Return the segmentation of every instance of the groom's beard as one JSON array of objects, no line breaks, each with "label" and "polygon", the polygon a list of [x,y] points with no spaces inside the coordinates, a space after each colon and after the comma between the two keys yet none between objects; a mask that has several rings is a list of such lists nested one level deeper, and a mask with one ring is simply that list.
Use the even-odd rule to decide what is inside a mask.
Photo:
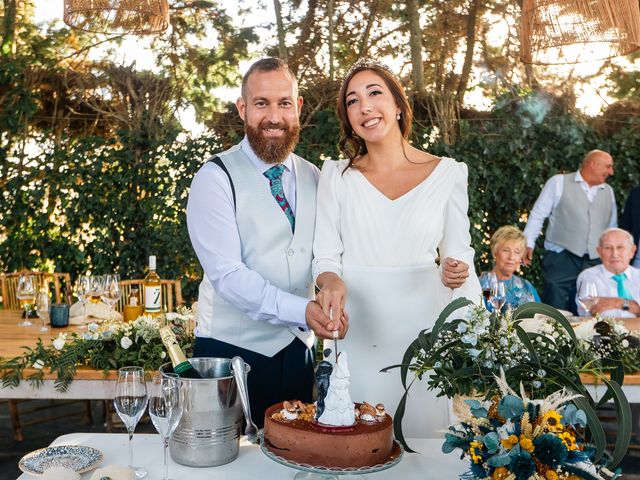
[{"label": "groom's beard", "polygon": [[[285,160],[294,149],[298,142],[299,138],[300,127],[298,123],[291,125],[284,123],[273,123],[266,121],[256,128],[245,124],[245,131],[249,142],[252,148],[259,158],[269,164],[280,163]],[[263,132],[263,128],[279,128],[284,130],[284,135],[281,137],[266,137]]]}]

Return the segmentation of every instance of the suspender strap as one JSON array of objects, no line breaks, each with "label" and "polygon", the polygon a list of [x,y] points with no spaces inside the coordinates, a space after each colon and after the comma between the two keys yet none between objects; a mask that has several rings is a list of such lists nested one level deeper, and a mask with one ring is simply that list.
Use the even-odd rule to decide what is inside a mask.
[{"label": "suspender strap", "polygon": [[236,202],[236,197],[235,190],[232,178],[231,177],[228,170],[225,165],[222,161],[218,156],[215,156],[207,161],[212,162],[215,164],[220,167],[227,176],[228,177],[232,193],[233,199],[234,208],[235,210]]}]

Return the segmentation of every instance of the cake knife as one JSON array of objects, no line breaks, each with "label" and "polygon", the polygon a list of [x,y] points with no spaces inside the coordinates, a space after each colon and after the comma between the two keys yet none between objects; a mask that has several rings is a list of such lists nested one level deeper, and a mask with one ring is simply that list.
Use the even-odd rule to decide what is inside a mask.
[{"label": "cake knife", "polygon": [[[335,358],[335,362],[337,366],[338,358],[338,351],[337,344],[339,332],[338,329],[332,331],[334,346]],[[333,310],[331,307],[329,317],[332,322],[333,320]]]}]

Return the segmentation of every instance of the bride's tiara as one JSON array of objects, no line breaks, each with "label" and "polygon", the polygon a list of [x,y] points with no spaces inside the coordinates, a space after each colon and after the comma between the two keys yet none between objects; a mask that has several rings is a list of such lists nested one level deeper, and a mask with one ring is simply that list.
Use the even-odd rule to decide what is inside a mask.
[{"label": "bride's tiara", "polygon": [[352,76],[356,71],[368,69],[379,69],[384,70],[393,76],[394,74],[388,66],[376,60],[367,57],[363,57],[356,61],[350,68],[347,72],[344,78],[348,78]]}]

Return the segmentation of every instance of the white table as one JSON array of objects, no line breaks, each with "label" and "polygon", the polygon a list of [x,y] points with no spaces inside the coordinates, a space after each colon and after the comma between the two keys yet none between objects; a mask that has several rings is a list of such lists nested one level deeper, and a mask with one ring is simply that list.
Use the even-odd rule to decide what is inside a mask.
[{"label": "white table", "polygon": [[[367,474],[365,478],[372,480],[430,480],[455,479],[468,469],[468,462],[459,460],[459,451],[446,455],[441,452],[442,439],[412,439],[408,444],[421,453],[411,454],[406,453],[399,464],[387,470],[371,474]],[[243,437],[238,458],[229,464],[208,468],[191,468],[180,465],[170,460],[169,473],[172,478],[195,480],[201,479],[232,480],[291,480],[298,471],[279,464],[266,457],[258,446],[249,444]],[[58,437],[51,445],[87,445],[101,450],[105,456],[102,466],[113,464],[127,465],[128,459],[127,434],[87,433],[75,433]],[[145,468],[149,473],[146,479],[155,480],[162,478],[162,449],[159,435],[137,434],[134,437],[134,465]],[[18,480],[25,480],[37,478],[23,473]],[[83,480],[90,478],[92,472],[87,472],[82,476]],[[352,477],[347,476],[342,478],[346,480]]]}]

